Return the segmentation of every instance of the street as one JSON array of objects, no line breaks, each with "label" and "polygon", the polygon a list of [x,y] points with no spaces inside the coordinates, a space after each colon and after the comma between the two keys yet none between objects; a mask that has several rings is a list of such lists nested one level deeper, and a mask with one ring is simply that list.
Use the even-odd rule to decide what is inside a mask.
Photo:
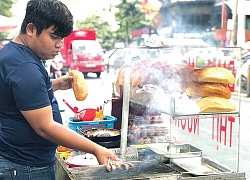
[{"label": "street", "polygon": [[244,95],[243,94],[241,99],[240,114],[240,154],[240,171],[245,172],[246,172],[246,175],[247,179],[250,179],[250,169],[249,165],[250,161],[250,156],[249,152],[250,142],[248,138],[249,136],[250,118],[250,113],[248,113],[250,109],[250,100],[249,96],[248,98]]},{"label": "street", "polygon": [[[108,76],[106,72],[102,74],[100,78],[96,78],[96,75],[89,73],[89,77],[85,78],[89,88],[89,94],[86,100],[82,102],[76,101],[74,95],[73,90],[57,91],[55,95],[59,103],[60,110],[65,110],[66,117],[72,117],[74,113],[63,103],[62,99],[64,99],[72,106],[77,106],[80,110],[86,108],[96,108],[100,106],[100,105],[104,106],[104,115],[110,115],[111,111],[111,102],[110,102],[112,95],[112,88],[111,84],[115,78],[112,68]],[[250,98],[246,97],[246,95],[242,94],[240,110],[240,149],[239,172],[246,172],[246,178],[250,180],[250,170],[249,166],[250,158],[249,148],[250,146],[250,142],[248,138],[249,133],[250,119],[250,115],[248,112],[250,109]],[[233,101],[237,100],[235,94],[232,98]],[[106,104],[104,104],[104,101],[109,102]]]}]

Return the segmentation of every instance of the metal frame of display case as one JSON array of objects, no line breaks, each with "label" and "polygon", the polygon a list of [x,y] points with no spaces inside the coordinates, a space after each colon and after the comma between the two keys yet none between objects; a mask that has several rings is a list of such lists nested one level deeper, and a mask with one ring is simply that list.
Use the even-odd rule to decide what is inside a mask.
[{"label": "metal frame of display case", "polygon": [[[128,125],[129,107],[129,102],[132,102],[146,106],[144,97],[134,99],[130,97],[130,93],[131,89],[130,83],[131,61],[133,57],[131,53],[126,60],[125,63],[124,86],[123,84],[123,104],[122,115],[121,138],[121,146],[120,144],[121,152],[121,156],[125,161],[126,155]],[[237,97],[238,101],[236,107],[236,111],[230,112],[207,113],[189,114],[179,114],[175,113],[175,99],[169,96],[158,98],[163,102],[168,104],[171,106],[164,106],[166,107],[159,106],[163,103],[155,103],[153,107],[152,106],[153,103],[150,104],[150,107],[159,111],[162,113],[170,115],[174,119],[185,119],[190,117],[197,116],[201,119],[211,118],[218,117],[225,117],[229,116],[236,117],[240,118],[240,99],[241,95],[240,90],[241,84],[239,84],[239,88]],[[237,176],[240,179],[244,179],[244,173],[234,173],[230,177],[230,173],[227,173],[227,175],[221,175],[226,179],[236,179]],[[237,132],[237,158],[238,160],[237,165],[237,172],[239,171],[239,146],[240,126],[238,123]],[[239,50],[239,60],[241,65],[241,48],[236,47],[234,49]],[[213,176],[207,176],[205,179],[215,179],[219,177],[219,175]],[[141,48],[147,48],[151,49],[164,48],[172,48],[168,46],[169,47],[152,47],[154,48],[146,47],[138,47]],[[191,47],[194,48],[206,48],[204,47]],[[242,69],[240,64],[239,71]],[[203,177],[199,177],[199,179],[204,179]],[[227,49],[232,49],[231,47]]]}]

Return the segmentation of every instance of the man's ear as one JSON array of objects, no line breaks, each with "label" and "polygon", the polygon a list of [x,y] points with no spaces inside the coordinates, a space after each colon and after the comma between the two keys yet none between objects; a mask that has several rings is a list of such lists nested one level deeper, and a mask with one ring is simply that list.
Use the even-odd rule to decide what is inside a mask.
[{"label": "man's ear", "polygon": [[26,27],[26,32],[29,36],[33,36],[36,35],[37,30],[33,23],[28,23]]}]

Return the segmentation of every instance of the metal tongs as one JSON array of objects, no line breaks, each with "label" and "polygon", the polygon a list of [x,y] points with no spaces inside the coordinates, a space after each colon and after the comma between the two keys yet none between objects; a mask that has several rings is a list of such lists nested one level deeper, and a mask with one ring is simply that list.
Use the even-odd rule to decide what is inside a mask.
[{"label": "metal tongs", "polygon": [[151,84],[147,84],[142,86],[137,86],[141,89],[136,90],[136,93],[139,93],[143,91],[150,93],[153,93],[159,91],[161,87],[160,85]]},{"label": "metal tongs", "polygon": [[76,128],[81,134],[85,136],[85,133],[81,127],[77,126]]}]

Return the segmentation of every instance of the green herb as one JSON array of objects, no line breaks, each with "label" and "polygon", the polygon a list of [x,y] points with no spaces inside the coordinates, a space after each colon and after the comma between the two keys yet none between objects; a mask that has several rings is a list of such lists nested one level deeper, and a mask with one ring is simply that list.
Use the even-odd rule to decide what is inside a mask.
[{"label": "green herb", "polygon": [[180,153],[185,153],[189,152],[188,148],[186,147],[184,147],[180,149]]},{"label": "green herb", "polygon": [[167,151],[171,150],[170,149],[170,145],[167,146]]}]

